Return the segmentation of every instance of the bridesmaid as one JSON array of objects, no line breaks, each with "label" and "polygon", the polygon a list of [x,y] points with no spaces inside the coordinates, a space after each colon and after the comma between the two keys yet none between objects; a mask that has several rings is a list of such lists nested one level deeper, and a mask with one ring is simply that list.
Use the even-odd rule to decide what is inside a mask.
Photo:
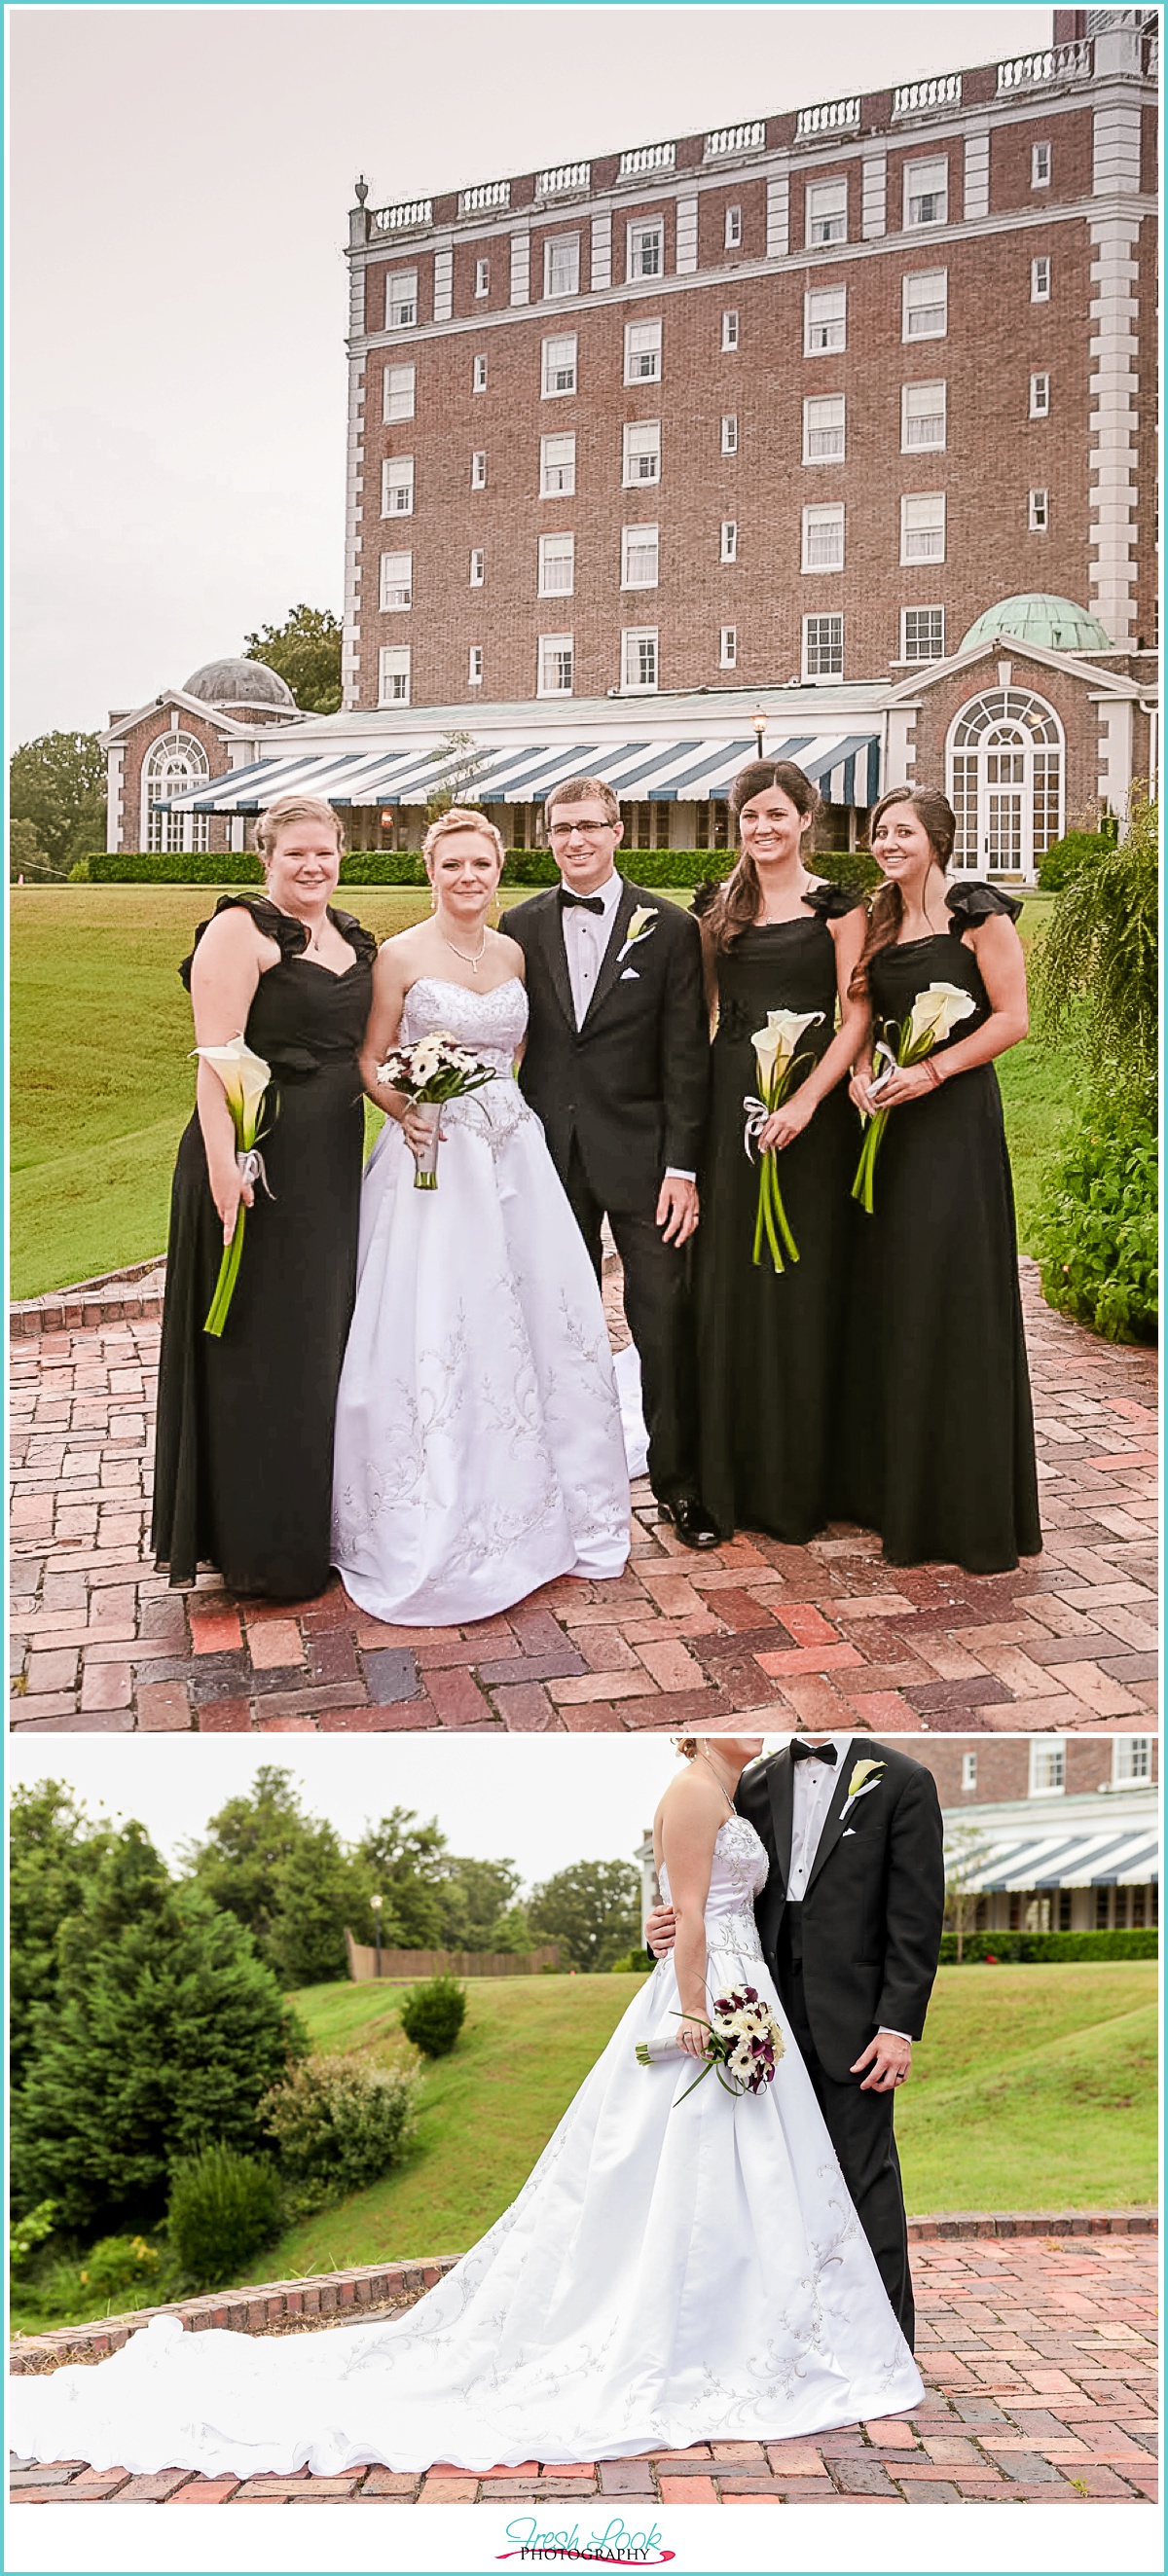
[{"label": "bridesmaid", "polygon": [[[945,887],[956,827],[952,808],[938,791],[897,788],[885,794],[871,816],[870,847],[883,875],[853,985],[870,1021],[850,1092],[861,1111],[891,1111],[875,1164],[872,1215],[857,1207],[837,1511],[881,1532],[886,1562],[905,1566],[940,1559],[977,1573],[1006,1571],[1041,1548],[1031,1403],[1020,1299],[1013,1191],[994,1059],[1025,1037],[1028,1025],[1025,962],[1015,923],[1020,903],[996,887],[972,881]],[[917,995],[936,982],[963,988],[976,1006],[924,1062],[898,1071],[873,1097],[873,1037],[893,1045]]]},{"label": "bridesmaid", "polygon": [[[743,1525],[798,1544],[820,1530],[828,1516],[850,1214],[849,1191],[861,1136],[841,1081],[855,1060],[865,1024],[863,1004],[848,995],[863,943],[864,911],[858,894],[813,876],[806,862],[818,791],[792,762],[750,764],[735,780],[730,801],[742,844],[735,869],[699,909],[711,996],[717,1012],[707,1155],[702,1180],[702,1220],[694,1249],[701,1443],[700,1489],[724,1539]],[[765,1243],[760,1263],[753,1262],[760,1165],[744,1151],[744,1099],[760,1090],[752,1037],[776,1009],[821,1015],[798,1041],[804,1063],[789,1096],[760,1130],[754,1152],[775,1154],[783,1201],[799,1257],[777,1274]]]}]

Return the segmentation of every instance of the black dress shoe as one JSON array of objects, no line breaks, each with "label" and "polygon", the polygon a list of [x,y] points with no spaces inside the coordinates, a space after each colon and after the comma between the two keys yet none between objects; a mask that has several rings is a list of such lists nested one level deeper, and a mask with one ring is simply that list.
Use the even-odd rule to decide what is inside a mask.
[{"label": "black dress shoe", "polygon": [[696,1550],[716,1549],[720,1542],[718,1529],[700,1500],[695,1497],[686,1497],[667,1504],[660,1501],[658,1507],[664,1517],[672,1522],[682,1543]]}]

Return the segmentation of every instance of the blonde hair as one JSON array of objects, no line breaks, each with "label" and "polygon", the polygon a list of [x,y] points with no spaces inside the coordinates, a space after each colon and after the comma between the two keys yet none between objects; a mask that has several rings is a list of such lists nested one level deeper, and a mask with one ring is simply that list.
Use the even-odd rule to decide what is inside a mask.
[{"label": "blonde hair", "polygon": [[674,1748],[678,1755],[688,1761],[692,1761],[698,1754],[701,1748],[699,1739],[687,1736],[673,1739]]},{"label": "blonde hair", "polygon": [[431,824],[425,835],[422,847],[423,861],[429,871],[429,863],[442,838],[449,834],[472,830],[480,832],[493,842],[501,870],[505,860],[506,852],[502,836],[497,827],[482,811],[456,805],[451,807]]},{"label": "blonde hair", "polygon": [[280,832],[300,822],[316,822],[329,825],[335,834],[338,856],[344,856],[345,838],[342,822],[336,810],[324,800],[290,795],[278,799],[262,814],[255,828],[255,850],[264,864],[271,860]]}]

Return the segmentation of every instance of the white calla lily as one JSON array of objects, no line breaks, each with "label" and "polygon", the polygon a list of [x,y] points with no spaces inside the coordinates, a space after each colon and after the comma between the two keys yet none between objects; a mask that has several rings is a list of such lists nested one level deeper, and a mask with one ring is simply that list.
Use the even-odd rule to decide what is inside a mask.
[{"label": "white calla lily", "polygon": [[254,1144],[260,1106],[271,1079],[271,1070],[266,1061],[249,1048],[242,1034],[224,1045],[196,1047],[193,1053],[211,1065],[220,1078],[235,1121],[241,1146]]},{"label": "white calla lily", "polygon": [[753,1033],[751,1041],[757,1059],[761,1083],[767,1093],[777,1077],[780,1081],[793,1061],[801,1037],[806,1029],[822,1022],[823,1012],[801,1014],[781,1009],[768,1011],[766,1028]]},{"label": "white calla lily", "polygon": [[927,1041],[934,1048],[944,1041],[956,1025],[973,1014],[977,1006],[973,996],[965,989],[937,981],[918,993],[913,1003],[907,1030],[908,1044],[914,1051]]}]

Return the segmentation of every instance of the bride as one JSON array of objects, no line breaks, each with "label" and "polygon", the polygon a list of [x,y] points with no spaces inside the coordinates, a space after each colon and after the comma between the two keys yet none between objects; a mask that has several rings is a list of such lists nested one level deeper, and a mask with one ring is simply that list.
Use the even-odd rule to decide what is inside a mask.
[{"label": "bride", "polygon": [[[513,1078],[528,1022],[522,950],[487,924],[505,855],[498,831],[483,815],[455,806],[430,827],[424,845],[433,916],[380,947],[360,1070],[370,1098],[388,1114],[363,1181],[356,1304],[340,1381],[334,1448],[333,1560],[358,1607],[385,1621],[423,1626],[477,1621],[505,1609],[557,1575],[618,1577],[629,1554],[629,1484],[613,1366],[596,1278],[536,1120]],[[416,1108],[378,1077],[389,1049],[442,1031],[495,1071],[493,1081],[442,1109],[437,1192],[414,1190],[414,1162],[428,1138]]]},{"label": "bride", "polygon": [[[147,2473],[176,2465],[210,2474],[311,2471],[329,2476],[364,2462],[417,2471],[441,2460],[475,2472],[537,2459],[569,2462],[622,2457],[714,2439],[801,2436],[916,2406],[924,2392],[841,2176],[807,2073],[761,1956],[752,1905],[768,1874],[764,1845],[731,1803],[742,1766],[762,1749],[758,1737],[683,1743],[689,1767],[664,1793],[653,1828],[660,1880],[678,1915],[677,1947],[640,1989],[511,2207],[435,2289],[402,2318],[266,2341],[157,2318],[104,2363],[9,2382],[10,2435],[22,2457],[75,2459]],[[711,2001],[745,1982],[770,2006],[787,2042],[771,2086],[735,2097],[709,2071],[694,2090]],[[668,2054],[642,2065],[637,2044],[673,2044]]]}]

